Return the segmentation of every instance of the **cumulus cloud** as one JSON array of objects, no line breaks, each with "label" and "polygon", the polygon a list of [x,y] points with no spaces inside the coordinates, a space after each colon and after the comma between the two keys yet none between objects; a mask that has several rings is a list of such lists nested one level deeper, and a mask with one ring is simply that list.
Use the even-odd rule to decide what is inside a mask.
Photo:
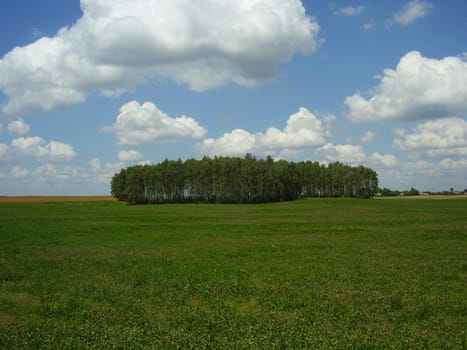
[{"label": "cumulus cloud", "polygon": [[365,161],[367,157],[360,145],[344,144],[339,144],[335,145],[331,143],[328,143],[323,146],[317,149],[316,153],[327,161],[332,162],[337,161],[345,163],[356,164],[361,163]]},{"label": "cumulus cloud", "polygon": [[368,143],[374,141],[376,137],[376,133],[371,131],[367,131],[363,136],[357,139],[356,138],[356,142],[361,143]]},{"label": "cumulus cloud", "polygon": [[292,115],[288,118],[286,127],[283,131],[276,128],[268,128],[265,134],[257,134],[257,139],[258,143],[261,148],[297,148],[311,146],[317,146],[323,144],[327,132],[323,126],[323,122],[307,109],[303,107],[301,107],[298,112]]},{"label": "cumulus cloud", "polygon": [[98,158],[94,158],[89,162],[89,166],[91,171],[92,181],[96,183],[109,183],[113,175],[118,172],[125,167],[124,162],[114,162],[116,163],[108,162],[103,165]]},{"label": "cumulus cloud", "polygon": [[460,114],[467,113],[467,56],[459,57],[446,57],[442,59],[432,59],[423,57],[418,51],[412,51],[403,56],[395,69],[385,69],[379,86],[372,90],[368,99],[358,93],[345,99],[345,102],[349,108],[348,117],[353,121],[412,120],[424,118],[428,119],[454,116]]},{"label": "cumulus cloud", "polygon": [[47,164],[41,165],[31,172],[32,176],[36,178],[52,178],[55,180],[67,180],[76,176],[77,175],[76,168],[71,167],[61,168],[55,164],[51,163],[45,163]]},{"label": "cumulus cloud", "polygon": [[377,152],[374,152],[371,157],[372,162],[376,164],[377,165],[382,165],[382,166],[390,168],[395,166],[399,163],[397,159],[394,155],[388,154],[383,155]]},{"label": "cumulus cloud", "polygon": [[119,151],[118,156],[119,161],[125,162],[128,161],[133,161],[140,160],[144,157],[143,156],[140,152],[133,150],[121,150],[123,151]]},{"label": "cumulus cloud", "polygon": [[209,138],[196,145],[195,149],[197,153],[205,155],[220,155],[241,156],[247,153],[259,154],[263,155],[268,154],[274,154],[278,151],[284,151],[308,147],[315,147],[324,144],[326,138],[329,134],[321,120],[305,108],[301,107],[298,112],[290,116],[287,121],[286,127],[282,130],[273,127],[269,128],[264,132],[251,133],[241,129],[236,129],[216,139]]},{"label": "cumulus cloud", "polygon": [[420,18],[424,17],[432,10],[433,6],[432,4],[426,1],[417,0],[413,0],[406,4],[403,8],[403,10],[395,14],[390,22],[390,23],[394,22],[402,26],[408,26],[416,20]]},{"label": "cumulus cloud", "polygon": [[184,139],[193,139],[205,137],[208,131],[203,127],[199,125],[195,119],[183,115],[179,117],[173,118],[157,108],[155,104],[150,102],[146,102],[142,104],[136,101],[130,101],[122,106],[119,114],[114,125],[103,128],[105,132],[113,132],[117,138],[119,143],[123,145],[157,145],[166,142]]},{"label": "cumulus cloud", "polygon": [[376,136],[376,133],[369,131],[368,130],[362,138],[361,137],[361,142],[366,143],[370,142],[374,140]]},{"label": "cumulus cloud", "polygon": [[30,125],[25,122],[20,116],[17,120],[13,121],[8,124],[8,133],[12,136],[24,136],[28,134],[30,130]]},{"label": "cumulus cloud", "polygon": [[25,168],[17,165],[13,167],[10,173],[10,176],[14,178],[23,178],[29,175],[29,171]]},{"label": "cumulus cloud", "polygon": [[89,166],[92,171],[95,172],[101,169],[101,163],[99,159],[97,158],[95,158],[89,161]]},{"label": "cumulus cloud", "polygon": [[229,133],[226,133],[217,139],[209,138],[198,144],[195,147],[196,152],[203,155],[212,156],[216,155],[235,156],[241,156],[247,153],[256,153],[256,135],[241,129],[235,129]]},{"label": "cumulus cloud", "polygon": [[76,153],[71,145],[56,141],[47,142],[40,137],[34,136],[36,137],[22,137],[13,139],[11,143],[13,151],[20,157],[29,157],[34,158],[39,161],[71,161],[76,155]]},{"label": "cumulus cloud", "polygon": [[435,120],[431,120],[418,125],[414,128],[412,133],[408,133],[404,130],[397,130],[395,139],[393,143],[395,148],[406,151],[422,151],[429,156],[456,155],[467,155],[467,120],[453,117]]},{"label": "cumulus cloud", "polygon": [[450,158],[446,158],[446,159],[441,160],[438,165],[441,169],[467,169],[467,159],[463,158],[465,159],[454,160]]},{"label": "cumulus cloud", "polygon": [[26,46],[16,48],[6,54],[0,61],[0,89],[7,99],[1,111],[6,114],[40,113],[85,100],[90,93],[99,92],[105,95],[120,94],[147,79],[158,77],[167,77],[186,85],[193,90],[204,90],[220,86],[231,82],[242,85],[253,85],[276,77],[280,66],[297,53],[312,54],[320,44],[317,38],[319,26],[315,19],[307,15],[301,0],[249,0],[227,1],[208,0],[199,2],[188,0],[162,0],[157,2],[150,0],[81,0],[82,17],[72,26],[60,29],[54,37],[43,37]]}]

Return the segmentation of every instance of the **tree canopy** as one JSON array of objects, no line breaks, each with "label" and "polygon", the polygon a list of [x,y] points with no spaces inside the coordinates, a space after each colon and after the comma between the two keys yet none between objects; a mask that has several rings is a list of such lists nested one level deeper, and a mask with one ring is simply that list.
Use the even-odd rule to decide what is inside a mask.
[{"label": "tree canopy", "polygon": [[198,202],[213,203],[255,203],[294,200],[300,197],[339,197],[343,196],[361,198],[372,198],[378,187],[377,173],[372,169],[362,166],[354,167],[337,162],[326,165],[313,161],[291,162],[284,160],[274,160],[269,156],[264,159],[258,159],[248,154],[244,158],[236,157],[222,157],[181,160],[166,160],[156,165],[139,165],[128,167],[115,174],[111,181],[111,194],[119,200],[133,204]]}]

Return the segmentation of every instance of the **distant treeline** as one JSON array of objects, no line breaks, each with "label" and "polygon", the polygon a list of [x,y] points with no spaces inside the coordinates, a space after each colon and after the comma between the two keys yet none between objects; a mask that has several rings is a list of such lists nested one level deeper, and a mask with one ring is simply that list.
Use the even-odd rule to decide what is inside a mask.
[{"label": "distant treeline", "polygon": [[388,188],[384,188],[380,189],[377,190],[377,194],[384,197],[406,196],[416,196],[420,195],[420,194],[419,190],[412,187],[410,190],[398,191],[400,190],[392,190]]},{"label": "distant treeline", "polygon": [[255,203],[294,200],[300,197],[344,197],[369,198],[373,197],[378,187],[378,179],[375,171],[364,166],[352,167],[338,162],[325,165],[313,161],[293,162],[282,160],[275,161],[270,157],[260,160],[248,154],[244,158],[234,157],[222,157],[181,160],[167,160],[155,165],[141,165],[128,167],[113,176],[111,183],[111,194],[119,200],[133,204],[154,203],[177,203],[194,202],[217,203]]}]

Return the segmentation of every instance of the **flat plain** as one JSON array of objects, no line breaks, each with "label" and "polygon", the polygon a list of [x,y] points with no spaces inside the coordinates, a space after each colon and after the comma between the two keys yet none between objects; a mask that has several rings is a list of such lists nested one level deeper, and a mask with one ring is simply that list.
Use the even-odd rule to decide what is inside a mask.
[{"label": "flat plain", "polygon": [[74,349],[79,348],[204,349],[465,349],[467,345],[467,197],[457,199],[393,199],[389,200],[317,199],[278,203],[241,205],[193,204],[133,206],[111,201],[48,201],[0,203],[0,349]]}]

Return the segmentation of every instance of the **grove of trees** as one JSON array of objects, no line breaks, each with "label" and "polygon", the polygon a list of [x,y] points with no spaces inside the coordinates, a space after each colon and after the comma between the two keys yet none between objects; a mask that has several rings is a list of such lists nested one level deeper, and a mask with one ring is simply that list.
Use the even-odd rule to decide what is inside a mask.
[{"label": "grove of trees", "polygon": [[420,195],[420,191],[412,187],[410,190],[398,191],[400,190],[392,190],[388,188],[385,187],[377,191],[381,196],[386,197],[405,196],[416,196]]},{"label": "grove of trees", "polygon": [[236,157],[222,157],[181,160],[167,160],[155,165],[140,165],[128,167],[115,174],[111,181],[111,194],[119,200],[133,204],[198,202],[213,203],[255,203],[294,200],[300,197],[344,197],[369,198],[373,197],[378,187],[378,179],[375,170],[362,166],[354,167],[337,162],[326,165],[311,161],[291,162],[284,160],[275,161],[270,157],[260,160],[248,154],[244,158]]}]

